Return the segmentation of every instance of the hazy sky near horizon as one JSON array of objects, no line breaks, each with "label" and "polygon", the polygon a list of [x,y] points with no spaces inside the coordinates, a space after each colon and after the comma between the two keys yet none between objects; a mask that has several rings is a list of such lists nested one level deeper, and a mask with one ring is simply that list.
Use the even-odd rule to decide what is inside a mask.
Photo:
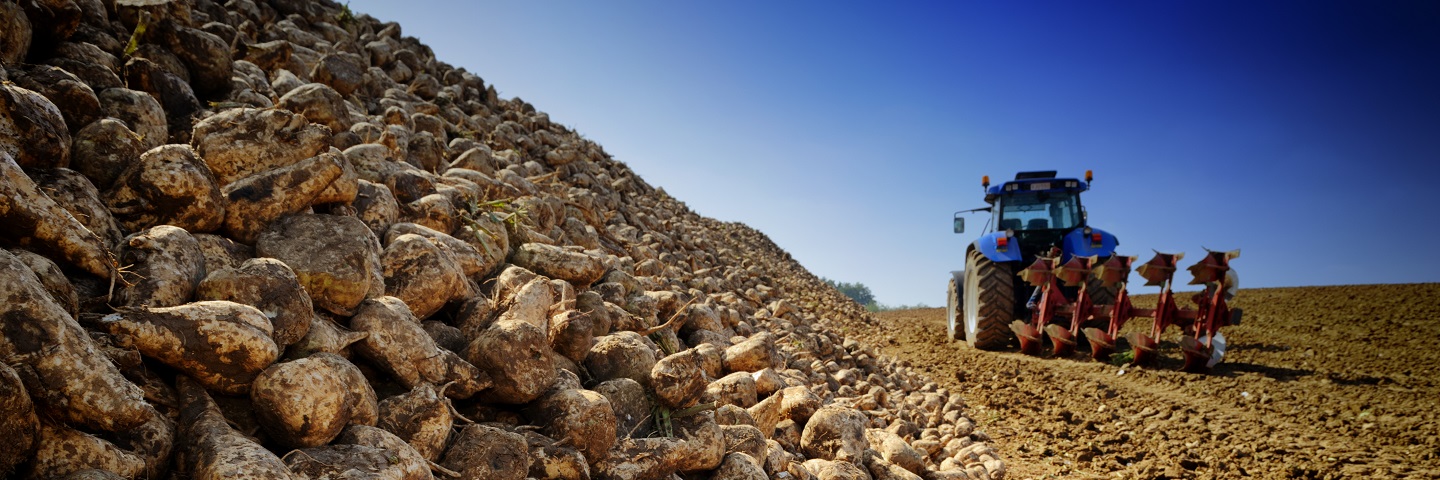
[{"label": "hazy sky near horizon", "polygon": [[1096,182],[1083,198],[1092,225],[1118,235],[1122,253],[1148,258],[1151,249],[1186,252],[1193,261],[1207,248],[1244,252],[1234,263],[1245,287],[1440,282],[1440,215],[1435,208],[1440,182],[1440,1],[1265,1],[821,2],[527,1],[463,2],[353,0],[353,11],[400,23],[404,32],[430,46],[440,60],[478,74],[506,97],[519,97],[604,146],[610,154],[700,214],[760,229],[817,275],[868,285],[881,303],[942,305],[948,272],[963,267],[963,250],[985,223],[985,216],[970,216],[966,235],[950,232],[953,211],[985,206],[979,178],[1009,179],[1019,170],[1053,170],[1076,178],[1093,169]]}]

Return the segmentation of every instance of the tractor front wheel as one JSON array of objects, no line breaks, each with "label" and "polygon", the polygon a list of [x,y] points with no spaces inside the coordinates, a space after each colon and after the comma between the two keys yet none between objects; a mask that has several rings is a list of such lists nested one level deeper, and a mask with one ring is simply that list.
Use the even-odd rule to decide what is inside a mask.
[{"label": "tractor front wheel", "polygon": [[993,262],[977,250],[971,250],[967,255],[963,296],[965,338],[971,347],[986,350],[995,350],[1005,348],[1012,337],[1008,327],[1014,319],[1015,295],[1014,286],[1015,276],[1009,264]]}]

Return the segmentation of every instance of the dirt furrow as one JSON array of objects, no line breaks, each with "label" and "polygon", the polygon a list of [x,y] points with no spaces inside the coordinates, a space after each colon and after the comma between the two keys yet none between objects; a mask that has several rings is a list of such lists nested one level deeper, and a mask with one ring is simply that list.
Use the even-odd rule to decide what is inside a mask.
[{"label": "dirt furrow", "polygon": [[1429,284],[1245,290],[1236,304],[1247,309],[1247,323],[1227,330],[1232,345],[1227,360],[1207,376],[1175,372],[1180,356],[1173,342],[1178,333],[1171,329],[1162,345],[1163,361],[1152,369],[1093,362],[1084,353],[1065,359],[1028,357],[1014,352],[980,352],[946,340],[943,308],[880,313],[878,326],[856,333],[966,396],[976,419],[1010,463],[1010,478],[1082,477],[1167,478],[1350,478],[1355,476],[1433,478],[1440,476],[1440,425],[1435,418],[1437,362],[1414,343],[1440,329],[1439,285]]}]

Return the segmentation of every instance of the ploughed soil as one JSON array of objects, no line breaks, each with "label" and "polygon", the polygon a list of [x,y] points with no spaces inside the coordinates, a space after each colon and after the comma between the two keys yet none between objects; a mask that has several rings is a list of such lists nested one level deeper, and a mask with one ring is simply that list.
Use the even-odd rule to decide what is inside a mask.
[{"label": "ploughed soil", "polygon": [[[964,395],[980,430],[990,436],[1008,464],[1008,478],[1440,478],[1440,287],[1440,283],[1257,289],[1242,289],[1231,305],[1245,309],[1242,324],[1221,329],[1231,345],[1224,361],[1207,374],[1180,373],[1179,329],[1167,330],[1159,364],[1149,369],[1091,361],[1084,342],[1072,358],[1027,357],[1014,348],[999,352],[978,351],[947,339],[943,308],[881,312],[877,328],[849,333],[928,373],[939,383]],[[1127,325],[1125,331],[1151,328],[1149,318],[1140,318]],[[1135,297],[1136,306],[1153,307],[1154,295]]]}]

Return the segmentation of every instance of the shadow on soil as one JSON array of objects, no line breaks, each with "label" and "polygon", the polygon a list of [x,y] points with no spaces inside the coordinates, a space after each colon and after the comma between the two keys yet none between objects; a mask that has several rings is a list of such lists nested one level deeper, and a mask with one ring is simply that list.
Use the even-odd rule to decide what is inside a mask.
[{"label": "shadow on soil", "polygon": [[1245,363],[1223,362],[1216,367],[1212,374],[1223,376],[1233,376],[1237,373],[1253,373],[1262,375],[1279,381],[1286,382],[1294,381],[1300,378],[1316,374],[1313,370],[1304,370]]},{"label": "shadow on soil", "polygon": [[1229,347],[1231,352],[1248,351],[1270,353],[1285,352],[1291,350],[1293,347],[1286,345],[1262,344],[1263,345],[1249,344],[1233,344]]}]

